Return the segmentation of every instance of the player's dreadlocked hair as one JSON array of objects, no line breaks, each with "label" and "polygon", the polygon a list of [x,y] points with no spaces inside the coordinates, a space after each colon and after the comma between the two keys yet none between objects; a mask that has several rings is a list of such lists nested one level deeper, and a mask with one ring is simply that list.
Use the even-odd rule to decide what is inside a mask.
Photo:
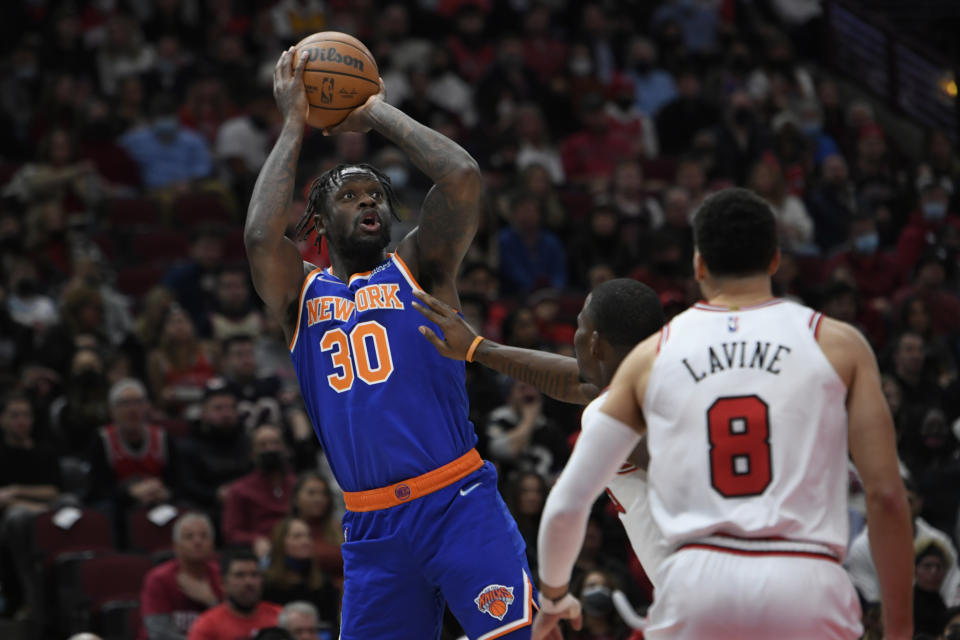
[{"label": "player's dreadlocked hair", "polygon": [[[337,188],[342,180],[342,176],[345,169],[361,169],[375,176],[383,187],[390,209],[391,214],[395,220],[400,221],[396,211],[399,205],[399,201],[388,176],[378,169],[368,164],[351,164],[341,163],[321,175],[312,182],[309,193],[306,208],[295,229],[294,235],[296,240],[302,240],[309,236],[310,231],[316,228],[315,216],[325,213],[326,200],[330,192]],[[319,249],[322,236],[318,233],[315,241]]]}]

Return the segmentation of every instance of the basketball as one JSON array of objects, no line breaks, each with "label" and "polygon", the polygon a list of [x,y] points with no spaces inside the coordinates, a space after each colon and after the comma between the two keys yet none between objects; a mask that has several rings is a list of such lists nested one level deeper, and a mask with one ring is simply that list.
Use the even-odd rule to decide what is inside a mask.
[{"label": "basketball", "polygon": [[489,613],[495,617],[501,619],[506,614],[507,608],[506,603],[501,600],[495,600],[489,604]]},{"label": "basketball", "polygon": [[368,48],[359,40],[343,32],[327,31],[313,34],[297,43],[294,65],[298,64],[301,54],[308,57],[304,71],[303,80],[310,106],[307,120],[310,125],[320,128],[332,127],[344,120],[354,108],[364,103],[368,97],[379,91],[379,72],[376,62]]}]

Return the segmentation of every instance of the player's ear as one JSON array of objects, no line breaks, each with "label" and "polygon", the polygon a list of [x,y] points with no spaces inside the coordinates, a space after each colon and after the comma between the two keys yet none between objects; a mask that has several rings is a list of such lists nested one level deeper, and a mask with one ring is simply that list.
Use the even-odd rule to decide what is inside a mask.
[{"label": "player's ear", "polygon": [[694,277],[697,282],[702,282],[706,276],[706,264],[702,256],[698,250],[695,250],[693,258],[693,271]]},{"label": "player's ear", "polygon": [[591,356],[597,360],[601,360],[603,355],[604,347],[604,341],[602,340],[598,331],[594,330],[590,335],[589,346]]},{"label": "player's ear", "polygon": [[779,247],[775,252],[774,256],[768,268],[768,273],[771,277],[776,273],[779,267],[781,260],[782,255]]}]

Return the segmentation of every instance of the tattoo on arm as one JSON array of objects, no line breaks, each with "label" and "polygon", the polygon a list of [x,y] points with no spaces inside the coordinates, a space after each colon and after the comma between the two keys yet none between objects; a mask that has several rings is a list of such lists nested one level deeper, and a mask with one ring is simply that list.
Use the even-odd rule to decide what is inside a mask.
[{"label": "tattoo on arm", "polygon": [[411,161],[435,183],[422,205],[417,238],[417,249],[420,263],[438,267],[443,272],[448,272],[458,265],[473,238],[479,222],[482,181],[476,162],[463,148],[445,136],[417,122],[399,110],[385,103],[378,103],[370,115],[374,128],[397,145],[410,157]]},{"label": "tattoo on arm", "polygon": [[296,176],[296,166],[302,142],[300,133],[285,127],[273,149],[264,164],[257,179],[251,198],[246,219],[245,234],[253,240],[260,239],[277,241],[282,238],[287,225],[286,214],[287,208],[291,200]]},{"label": "tattoo on arm", "polygon": [[505,346],[485,341],[474,357],[474,360],[508,376],[531,385],[547,395],[558,400],[575,404],[585,404],[590,400],[582,390],[576,359],[568,357],[526,349]]},{"label": "tattoo on arm", "polygon": [[287,211],[296,181],[296,168],[302,141],[302,125],[285,126],[258,176],[247,213],[244,231],[244,239],[256,290],[272,313],[287,322],[288,309],[293,299],[297,297],[303,278],[303,261],[297,249],[285,236],[287,224]]}]

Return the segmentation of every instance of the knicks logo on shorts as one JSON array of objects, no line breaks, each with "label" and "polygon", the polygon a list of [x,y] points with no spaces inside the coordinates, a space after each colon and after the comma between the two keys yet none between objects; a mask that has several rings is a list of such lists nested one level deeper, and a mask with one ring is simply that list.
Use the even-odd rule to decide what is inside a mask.
[{"label": "knicks logo on shorts", "polygon": [[510,605],[514,602],[513,587],[493,584],[484,588],[474,600],[480,612],[486,613],[499,620],[502,621],[508,610]]}]

